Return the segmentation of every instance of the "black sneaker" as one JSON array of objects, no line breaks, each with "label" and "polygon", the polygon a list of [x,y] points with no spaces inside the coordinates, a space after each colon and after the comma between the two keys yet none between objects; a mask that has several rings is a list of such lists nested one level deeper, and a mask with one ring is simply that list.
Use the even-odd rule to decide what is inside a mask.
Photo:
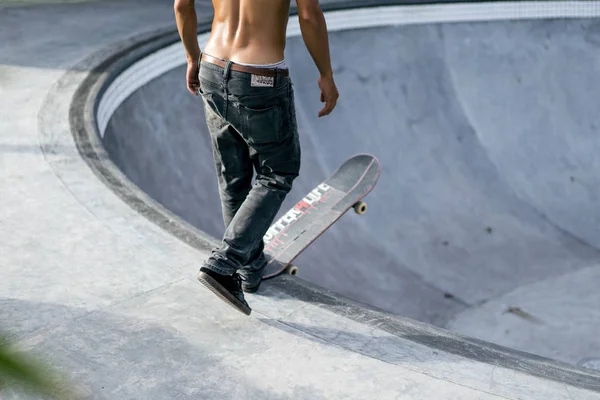
[{"label": "black sneaker", "polygon": [[246,315],[251,315],[251,309],[245,299],[241,287],[242,286],[241,282],[243,278],[237,273],[230,275],[222,275],[215,272],[204,267],[202,267],[198,273],[198,280],[205,286],[220,298],[234,307]]},{"label": "black sneaker", "polygon": [[253,293],[257,291],[262,281],[262,277],[263,271],[267,264],[266,259],[262,266],[258,269],[254,270],[244,269],[240,269],[238,272],[242,278],[242,290],[247,293]]}]

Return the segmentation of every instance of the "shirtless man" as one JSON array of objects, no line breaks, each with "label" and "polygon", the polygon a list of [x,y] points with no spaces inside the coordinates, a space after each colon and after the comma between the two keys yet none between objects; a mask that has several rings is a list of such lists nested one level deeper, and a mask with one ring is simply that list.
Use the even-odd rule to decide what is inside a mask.
[{"label": "shirtless man", "polygon": [[[242,292],[256,292],[261,281],[262,271],[266,264],[263,237],[278,212],[300,169],[300,148],[296,123],[293,89],[284,57],[290,0],[213,0],[214,15],[210,37],[202,53],[197,42],[197,19],[194,0],[175,0],[174,8],[178,30],[186,52],[187,62],[187,88],[191,93],[202,97],[218,179],[223,218],[226,228],[221,245],[213,250],[211,255],[198,272],[198,279],[223,300],[248,316],[251,312]],[[327,115],[334,109],[338,96],[331,66],[326,22],[317,0],[296,0],[303,39],[320,74],[318,84],[321,92],[320,99],[326,105],[318,112],[319,117]],[[253,186],[252,181],[254,170],[257,176]]]}]

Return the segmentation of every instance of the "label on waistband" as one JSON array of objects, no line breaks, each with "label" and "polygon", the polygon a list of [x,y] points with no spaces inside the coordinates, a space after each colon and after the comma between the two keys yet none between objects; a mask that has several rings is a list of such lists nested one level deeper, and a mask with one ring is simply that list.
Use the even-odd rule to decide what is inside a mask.
[{"label": "label on waistband", "polygon": [[252,74],[251,77],[251,87],[273,87],[274,85],[274,77],[264,76]]}]

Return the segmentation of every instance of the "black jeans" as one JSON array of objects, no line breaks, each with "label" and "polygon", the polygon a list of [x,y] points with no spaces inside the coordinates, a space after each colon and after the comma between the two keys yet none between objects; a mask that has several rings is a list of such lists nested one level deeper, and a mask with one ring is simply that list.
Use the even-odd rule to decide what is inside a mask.
[{"label": "black jeans", "polygon": [[[229,62],[225,68],[203,61],[200,66],[200,94],[203,100],[208,129],[210,133],[222,207],[222,214],[226,229],[221,245],[213,250],[204,266],[220,274],[230,275],[242,268],[250,271],[260,269],[265,263],[263,236],[271,225],[295,179],[299,175],[301,153],[297,129],[292,83],[290,77],[281,75],[265,80],[246,72],[232,71]],[[251,183],[255,171],[257,179]]]}]

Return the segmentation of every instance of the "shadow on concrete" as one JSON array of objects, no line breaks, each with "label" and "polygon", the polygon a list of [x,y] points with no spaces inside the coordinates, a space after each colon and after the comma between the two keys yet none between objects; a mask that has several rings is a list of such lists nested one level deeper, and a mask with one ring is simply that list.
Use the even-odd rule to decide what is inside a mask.
[{"label": "shadow on concrete", "polygon": [[[102,311],[91,311],[59,305],[2,298],[0,302],[0,326],[11,334],[11,342],[38,359],[46,362],[65,375],[70,385],[82,394],[79,399],[170,399],[177,400],[207,398],[225,398],[284,399],[288,398],[257,387],[234,368],[214,356],[214,343],[204,342],[192,343],[168,323],[161,323],[131,316],[133,309],[121,315],[117,309],[113,314]],[[22,392],[4,390],[2,400],[22,399]],[[289,398],[319,399],[318,393],[311,393],[309,388],[305,388],[306,392]],[[12,318],[17,314],[23,316],[16,321]],[[40,318],[44,323],[33,324]]]}]

